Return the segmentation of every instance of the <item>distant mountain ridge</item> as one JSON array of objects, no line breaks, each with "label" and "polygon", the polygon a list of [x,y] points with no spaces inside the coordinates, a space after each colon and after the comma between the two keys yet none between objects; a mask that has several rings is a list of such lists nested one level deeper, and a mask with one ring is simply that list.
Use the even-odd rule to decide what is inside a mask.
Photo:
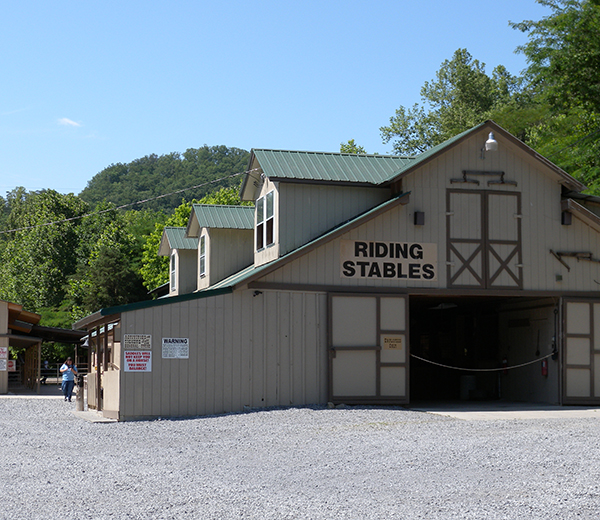
[{"label": "distant mountain ridge", "polygon": [[209,146],[205,145],[200,148],[191,148],[182,153],[175,152],[160,156],[152,154],[126,164],[120,163],[110,165],[92,178],[79,196],[93,206],[105,199],[119,206],[137,202],[205,183],[209,183],[199,188],[168,196],[143,204],[143,209],[162,210],[170,213],[184,200],[200,199],[208,193],[216,191],[224,187],[238,186],[241,180],[240,176],[213,183],[209,182],[246,171],[250,154],[246,150],[223,146]]}]

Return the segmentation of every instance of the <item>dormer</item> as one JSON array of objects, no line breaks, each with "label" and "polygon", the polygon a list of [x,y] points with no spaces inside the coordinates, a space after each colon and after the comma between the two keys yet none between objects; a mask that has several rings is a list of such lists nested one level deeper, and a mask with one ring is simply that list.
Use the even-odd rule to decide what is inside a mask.
[{"label": "dormer", "polygon": [[169,256],[169,296],[174,296],[189,293],[194,291],[196,287],[196,263],[198,244],[198,238],[186,236],[186,228],[182,227],[165,227],[159,248],[159,256]]},{"label": "dormer", "polygon": [[254,208],[249,206],[235,206],[194,204],[187,227],[187,236],[196,238],[197,242],[196,264],[197,268],[197,278],[195,284],[195,289],[200,290],[211,286],[232,274],[252,264],[254,258],[253,247]]},{"label": "dormer", "polygon": [[254,264],[260,266],[283,256],[348,220],[379,205],[391,196],[391,187],[379,185],[394,173],[414,159],[405,157],[255,149],[251,155],[249,167],[240,193],[242,200],[255,201]]}]

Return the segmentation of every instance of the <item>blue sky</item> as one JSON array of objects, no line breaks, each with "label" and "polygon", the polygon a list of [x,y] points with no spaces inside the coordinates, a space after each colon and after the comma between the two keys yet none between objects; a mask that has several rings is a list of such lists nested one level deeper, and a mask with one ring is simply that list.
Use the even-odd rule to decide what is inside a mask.
[{"label": "blue sky", "polygon": [[126,163],[154,152],[159,155],[209,145],[225,145],[230,147],[338,151],[341,143],[353,138],[369,152],[389,153],[392,146],[382,144],[379,127],[387,125],[399,105],[410,106],[420,101],[420,88],[458,48],[465,48],[486,66],[488,74],[500,63],[516,75],[526,66],[524,56],[513,53],[517,46],[526,42],[526,35],[511,29],[507,22],[541,18],[550,12],[532,0],[471,1],[405,0],[202,1],[109,0],[25,1],[4,3],[0,41],[0,196],[20,185],[30,190],[49,188],[65,193],[79,193],[93,176],[111,164]]}]

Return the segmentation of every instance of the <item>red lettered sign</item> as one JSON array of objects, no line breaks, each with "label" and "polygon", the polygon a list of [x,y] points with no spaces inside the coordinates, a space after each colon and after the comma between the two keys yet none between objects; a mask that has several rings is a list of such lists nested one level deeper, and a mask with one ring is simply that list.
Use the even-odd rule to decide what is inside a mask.
[{"label": "red lettered sign", "polygon": [[124,351],[124,371],[129,372],[151,372],[152,351],[144,351],[136,350],[134,351]]}]

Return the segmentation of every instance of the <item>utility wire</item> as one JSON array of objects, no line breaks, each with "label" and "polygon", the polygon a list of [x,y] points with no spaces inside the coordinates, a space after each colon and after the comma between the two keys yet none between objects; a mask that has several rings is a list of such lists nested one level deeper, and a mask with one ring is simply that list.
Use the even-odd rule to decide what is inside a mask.
[{"label": "utility wire", "polygon": [[50,222],[42,223],[24,227],[1,231],[0,229],[0,235],[10,233],[29,230],[40,227],[53,225],[73,221],[122,209],[154,201],[163,198],[182,193],[194,189],[217,183],[227,179],[250,173],[257,170],[257,168],[245,171],[236,173],[227,176],[196,185],[153,197],[107,209],[93,212],[78,216],[72,217]]},{"label": "utility wire", "polygon": [[589,134],[566,146],[550,155],[550,156],[546,157],[547,159],[551,159],[566,150],[578,144],[582,141],[583,141],[600,133],[600,129],[598,129],[598,130]]}]

